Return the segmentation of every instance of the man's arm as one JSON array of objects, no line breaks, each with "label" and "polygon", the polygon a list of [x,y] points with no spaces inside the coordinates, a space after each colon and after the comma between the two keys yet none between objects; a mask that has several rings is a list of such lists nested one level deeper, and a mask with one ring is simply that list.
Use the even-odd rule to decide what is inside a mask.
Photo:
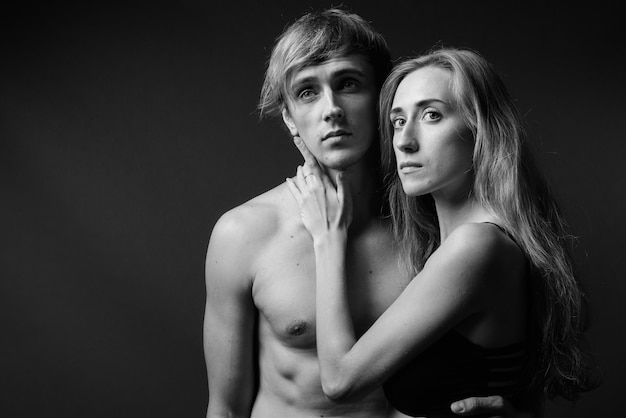
[{"label": "man's arm", "polygon": [[236,209],[222,216],[213,229],[206,256],[206,288],[207,292],[204,322],[204,351],[208,374],[209,398],[207,418],[236,417],[249,417],[256,392],[254,385],[255,362],[253,350],[255,310],[251,295],[250,249],[245,238],[245,231]]}]

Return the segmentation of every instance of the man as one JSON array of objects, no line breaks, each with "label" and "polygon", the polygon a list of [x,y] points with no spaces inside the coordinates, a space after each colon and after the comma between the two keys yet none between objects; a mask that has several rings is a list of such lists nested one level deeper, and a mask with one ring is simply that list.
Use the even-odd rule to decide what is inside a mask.
[{"label": "man", "polygon": [[[403,416],[395,411],[389,411],[382,390],[376,390],[357,402],[336,403],[326,398],[321,387],[315,337],[315,262],[312,241],[302,224],[297,204],[284,183],[225,213],[215,225],[208,247],[206,263],[207,300],[205,317],[204,338],[209,384],[209,401],[207,417],[361,417]],[[362,334],[397,297],[411,278],[399,268],[398,255],[387,220],[380,217],[381,200],[378,173],[378,137],[376,108],[379,90],[391,67],[389,52],[383,38],[358,16],[338,10],[329,10],[321,13],[305,15],[282,34],[274,48],[267,71],[260,104],[261,113],[280,114],[306,160],[308,173],[322,168],[333,179],[339,171],[348,171],[353,204],[353,213],[348,246],[348,273],[350,304],[356,331]],[[464,403],[467,412],[481,411],[503,413],[502,398],[471,398]]]}]

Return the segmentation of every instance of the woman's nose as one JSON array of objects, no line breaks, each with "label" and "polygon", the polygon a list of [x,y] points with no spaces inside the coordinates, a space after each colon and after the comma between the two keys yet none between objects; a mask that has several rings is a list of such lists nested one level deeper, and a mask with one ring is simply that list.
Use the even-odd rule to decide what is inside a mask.
[{"label": "woman's nose", "polygon": [[400,132],[396,132],[394,136],[394,143],[397,149],[403,152],[407,153],[411,153],[416,152],[419,148],[417,137],[417,133],[415,127],[408,122],[407,123]]}]

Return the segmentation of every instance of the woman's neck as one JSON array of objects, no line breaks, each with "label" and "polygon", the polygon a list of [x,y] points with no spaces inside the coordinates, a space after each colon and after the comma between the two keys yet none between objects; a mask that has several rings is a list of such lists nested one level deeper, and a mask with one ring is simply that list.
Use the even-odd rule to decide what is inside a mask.
[{"label": "woman's neck", "polygon": [[465,223],[474,222],[482,222],[489,221],[491,218],[488,211],[479,202],[472,192],[470,187],[466,187],[459,191],[447,194],[439,193],[433,194],[440,230],[440,238],[442,242],[459,226]]}]

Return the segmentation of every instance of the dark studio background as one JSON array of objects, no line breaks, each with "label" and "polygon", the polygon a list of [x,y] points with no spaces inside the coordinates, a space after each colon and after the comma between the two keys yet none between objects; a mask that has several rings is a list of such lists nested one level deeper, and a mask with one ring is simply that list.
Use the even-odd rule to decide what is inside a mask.
[{"label": "dark studio background", "polygon": [[[212,2],[188,1],[66,4],[25,3],[0,10],[0,393],[0,417],[203,417],[208,397],[202,346],[202,325],[205,294],[203,273],[206,244],[218,215],[292,176],[300,158],[277,120],[258,122],[255,107],[269,50],[283,27],[309,9],[331,6],[332,2]],[[574,233],[580,240],[575,256],[591,300],[592,316],[588,336],[603,374],[603,385],[572,406],[562,402],[549,405],[549,417],[609,417],[620,415],[626,369],[624,246],[625,221],[624,66],[621,62],[624,48],[616,2],[555,6],[486,2],[344,2],[368,20],[387,38],[395,59],[423,52],[435,43],[476,48],[495,64],[526,117],[529,132]]]}]

